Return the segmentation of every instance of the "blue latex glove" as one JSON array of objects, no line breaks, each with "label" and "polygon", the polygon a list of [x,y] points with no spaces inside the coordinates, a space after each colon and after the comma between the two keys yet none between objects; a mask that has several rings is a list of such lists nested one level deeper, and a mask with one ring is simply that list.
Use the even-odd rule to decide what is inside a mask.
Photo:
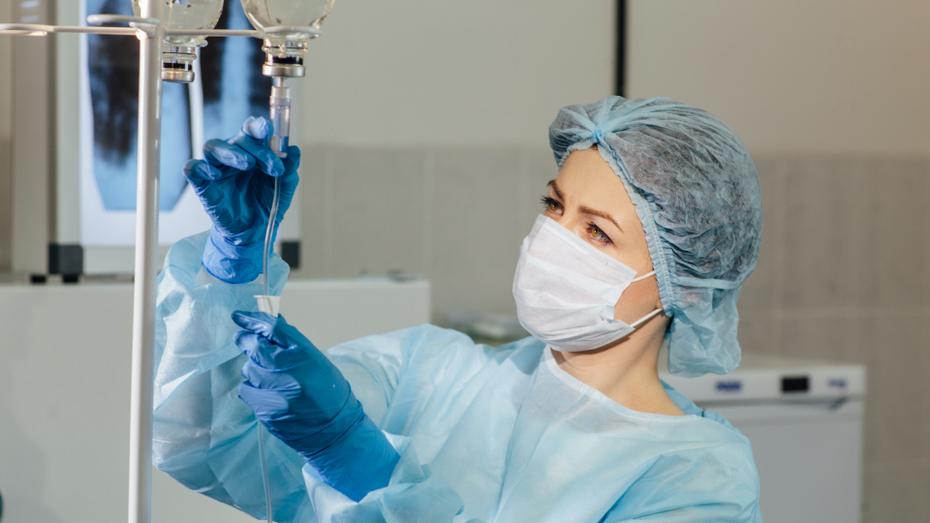
[{"label": "blue latex glove", "polygon": [[298,182],[297,172],[300,160],[300,150],[295,146],[289,146],[287,157],[283,161],[268,147],[273,125],[263,117],[250,117],[244,123],[240,132],[229,140],[212,139],[204,145],[204,160],[190,160],[185,167],[185,173],[213,224],[202,258],[204,267],[212,276],[229,283],[245,283],[253,280],[261,273],[264,237],[273,197],[274,177],[278,177],[280,194],[279,209],[275,220],[274,235],[293,198]]},{"label": "blue latex glove", "polygon": [[239,397],[252,408],[258,418],[271,433],[301,454],[315,469],[324,481],[355,501],[360,500],[369,492],[387,485],[400,456],[366,414],[340,371],[305,337],[279,315],[277,319],[265,313],[235,311],[232,316],[234,322],[243,329],[236,335],[236,344],[248,357],[242,371],[245,381],[239,388]]}]

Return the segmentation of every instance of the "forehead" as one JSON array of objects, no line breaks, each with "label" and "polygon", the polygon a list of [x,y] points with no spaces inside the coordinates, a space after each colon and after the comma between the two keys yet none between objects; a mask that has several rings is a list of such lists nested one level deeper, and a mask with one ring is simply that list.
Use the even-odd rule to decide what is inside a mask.
[{"label": "forehead", "polygon": [[593,148],[572,152],[564,162],[556,180],[566,200],[565,205],[584,206],[609,213],[621,221],[638,220],[635,216],[635,210],[624,186],[615,172],[601,156],[597,149]]}]

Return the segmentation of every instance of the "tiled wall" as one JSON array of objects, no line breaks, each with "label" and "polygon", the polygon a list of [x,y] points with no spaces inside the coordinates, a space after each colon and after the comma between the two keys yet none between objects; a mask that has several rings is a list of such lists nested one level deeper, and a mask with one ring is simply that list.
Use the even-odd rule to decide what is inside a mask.
[{"label": "tiled wall", "polygon": [[0,272],[10,271],[12,256],[11,252],[12,238],[11,234],[12,204],[11,195],[12,191],[11,162],[10,154],[11,150],[10,143],[0,135]]},{"label": "tiled wall", "polygon": [[[764,195],[764,237],[760,263],[743,292],[741,336],[746,351],[816,357],[867,364],[869,372],[864,458],[864,522],[930,520],[930,158],[770,157],[757,158]],[[308,276],[351,276],[362,272],[409,271],[425,274],[433,283],[434,315],[437,322],[456,312],[478,311],[513,314],[510,284],[519,245],[537,212],[545,183],[558,172],[547,149],[361,149],[319,146],[305,151],[302,188],[303,267],[298,274]]]},{"label": "tiled wall", "polygon": [[[11,137],[12,133],[11,126],[11,98],[12,84],[11,79],[12,53],[12,37],[0,37],[0,272],[10,271],[12,256],[11,250],[12,238],[11,222],[12,212]],[[0,2],[0,20],[11,20],[13,2]]]},{"label": "tiled wall", "polygon": [[300,276],[350,276],[365,272],[406,271],[424,274],[433,282],[434,318],[440,323],[450,313],[477,311],[513,314],[511,281],[520,243],[538,213],[540,197],[545,193],[545,184],[558,173],[550,153],[544,150],[358,149],[339,147],[317,147],[306,150],[301,183],[301,233],[304,244]]},{"label": "tiled wall", "polygon": [[759,266],[743,291],[741,336],[746,350],[834,359],[865,364],[869,372],[865,430],[863,522],[930,521],[930,158],[768,157],[757,159],[764,195],[764,238]]}]

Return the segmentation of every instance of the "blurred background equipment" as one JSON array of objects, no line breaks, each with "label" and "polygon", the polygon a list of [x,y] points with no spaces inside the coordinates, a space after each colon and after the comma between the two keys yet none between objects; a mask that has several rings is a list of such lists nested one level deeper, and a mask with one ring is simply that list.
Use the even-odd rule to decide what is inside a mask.
[{"label": "blurred background equipment", "polygon": [[794,521],[851,522],[860,520],[863,421],[865,397],[866,375],[863,365],[828,363],[803,358],[775,357],[749,353],[745,357],[740,368],[726,375],[706,375],[699,378],[683,378],[663,373],[662,378],[702,407],[721,413],[750,439],[760,476],[762,493],[760,504],[765,521],[788,522]]},{"label": "blurred background equipment", "polygon": [[[125,521],[128,420],[130,350],[132,284],[125,282],[83,283],[79,286],[11,284],[0,285],[0,333],[18,333],[17,350],[2,353],[7,360],[0,368],[0,413],[4,426],[0,433],[0,488],[5,496],[7,517],[11,521],[54,523]],[[301,318],[301,328],[314,333],[314,341],[321,349],[362,336],[429,322],[430,286],[424,279],[400,281],[384,277],[289,282],[280,311],[288,318]],[[193,521],[205,523],[255,522],[251,516],[190,490],[163,473],[153,469],[153,522]],[[23,389],[33,391],[30,401],[12,401]],[[35,387],[39,379],[55,387]],[[107,328],[100,327],[101,317],[106,319]]]}]

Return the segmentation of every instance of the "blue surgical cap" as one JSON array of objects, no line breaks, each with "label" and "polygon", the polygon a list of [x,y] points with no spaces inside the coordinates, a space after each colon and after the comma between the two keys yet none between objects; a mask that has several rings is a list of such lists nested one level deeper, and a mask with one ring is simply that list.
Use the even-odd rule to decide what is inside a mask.
[{"label": "blue surgical cap", "polygon": [[741,285],[755,267],[761,239],[761,196],[755,166],[743,143],[724,123],[701,109],[662,98],[631,100],[612,96],[591,104],[562,107],[550,127],[550,145],[560,168],[571,152],[596,146],[626,188],[642,224],[656,275],[663,310],[671,319],[666,338],[670,373],[686,376],[729,372],[740,364],[740,348],[737,336],[737,301]]}]

